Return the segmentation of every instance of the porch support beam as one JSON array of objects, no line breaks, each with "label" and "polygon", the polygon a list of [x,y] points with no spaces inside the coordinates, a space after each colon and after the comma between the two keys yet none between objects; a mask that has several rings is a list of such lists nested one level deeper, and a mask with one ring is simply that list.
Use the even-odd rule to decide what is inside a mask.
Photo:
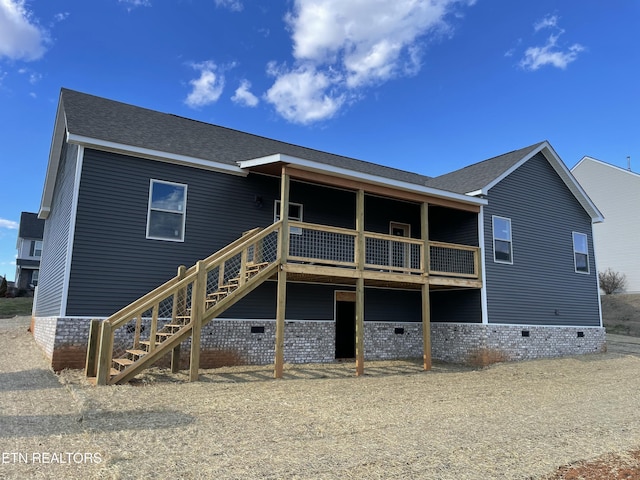
[{"label": "porch support beam", "polygon": [[[423,349],[423,368],[425,371],[430,370],[432,365],[431,352],[430,310],[430,290],[429,283],[427,282],[421,286],[422,302],[422,317]],[[428,279],[430,262],[429,247],[428,216],[428,203],[425,202],[421,204],[421,235],[424,242],[423,255],[422,262],[424,266],[424,275]]]},{"label": "porch support beam", "polygon": [[[361,275],[356,281],[356,343],[355,347],[356,359],[356,376],[360,376],[364,374],[364,280]],[[358,272],[363,272],[365,262],[364,211],[364,189],[359,189],[357,193],[356,210],[356,228],[357,232],[356,245],[356,263]]]},{"label": "porch support beam", "polygon": [[284,266],[287,262],[287,258],[289,250],[289,202],[290,178],[286,167],[283,167],[281,177],[280,216],[282,224],[279,234],[279,246],[278,250],[279,264],[277,276],[277,293],[276,316],[275,348],[274,371],[274,378],[278,379],[283,377],[284,357],[284,337],[286,306],[286,291],[287,275],[284,270]]}]

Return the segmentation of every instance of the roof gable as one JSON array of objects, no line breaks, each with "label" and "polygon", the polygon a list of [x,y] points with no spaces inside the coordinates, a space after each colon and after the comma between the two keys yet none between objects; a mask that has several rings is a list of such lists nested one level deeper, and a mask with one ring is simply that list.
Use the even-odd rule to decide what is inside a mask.
[{"label": "roof gable", "polygon": [[484,196],[488,194],[489,190],[508,176],[518,168],[539,153],[543,155],[585,210],[591,217],[594,222],[600,222],[604,220],[601,213],[550,145],[548,141],[544,141],[519,150],[513,151],[469,166],[433,179],[428,182],[430,186],[468,195]]},{"label": "roof gable", "polygon": [[467,194],[485,189],[497,179],[502,178],[505,173],[509,171],[524,158],[529,157],[531,152],[536,150],[542,143],[533,145],[476,163],[450,173],[432,179],[427,183],[430,186],[459,193]]}]

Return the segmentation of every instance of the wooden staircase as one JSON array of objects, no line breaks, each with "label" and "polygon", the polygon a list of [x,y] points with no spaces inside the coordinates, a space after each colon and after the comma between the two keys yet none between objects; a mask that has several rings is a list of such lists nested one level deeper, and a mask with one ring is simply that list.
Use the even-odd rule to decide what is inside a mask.
[{"label": "wooden staircase", "polygon": [[[279,222],[265,229],[255,229],[189,269],[180,266],[176,277],[150,292],[102,322],[92,323],[87,356],[86,375],[98,385],[125,383],[172,351],[172,370],[177,367],[180,343],[192,336],[192,343],[197,340],[196,347],[199,351],[200,329],[276,273],[280,264],[278,252]],[[191,362],[194,363],[193,348]]]}]

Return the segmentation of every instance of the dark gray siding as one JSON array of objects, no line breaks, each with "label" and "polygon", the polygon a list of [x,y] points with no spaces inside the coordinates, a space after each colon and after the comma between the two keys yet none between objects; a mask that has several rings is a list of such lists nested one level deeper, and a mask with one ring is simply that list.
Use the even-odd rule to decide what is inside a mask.
[{"label": "dark gray siding", "polygon": [[[273,201],[280,190],[277,178],[251,175],[245,178],[160,162],[86,149],[79,195],[68,304],[68,315],[97,316],[109,315],[175,275],[178,264],[190,266],[239,237],[243,231],[259,226],[267,226],[273,222]],[[146,225],[150,178],[187,184],[185,242],[176,242],[146,239]],[[257,205],[256,196],[263,197],[262,206]]]},{"label": "dark gray siding", "polygon": [[440,290],[432,291],[430,295],[430,304],[431,322],[473,323],[482,323],[481,298],[479,289],[470,289],[468,290]]},{"label": "dark gray siding", "polygon": [[[592,237],[591,219],[542,155],[538,154],[490,190],[484,216],[488,318],[490,323],[583,326],[599,326],[598,285],[595,268]],[[495,263],[493,257],[492,214],[511,218],[513,245],[513,265]],[[590,274],[575,273],[572,238],[572,231],[588,234]]]},{"label": "dark gray siding", "polygon": [[[350,287],[330,285],[298,283],[287,283],[287,292],[286,318],[297,320],[334,320],[335,291],[354,290]],[[421,322],[421,296],[420,291],[389,290],[366,288],[365,293],[365,321]],[[276,315],[277,282],[268,280],[224,313],[221,318],[255,319],[274,319]]]},{"label": "dark gray siding", "polygon": [[470,212],[439,206],[429,206],[429,239],[435,241],[453,243],[474,246],[478,246],[478,214]]},{"label": "dark gray siding", "polygon": [[374,196],[365,195],[365,230],[377,233],[390,234],[390,222],[403,223],[411,225],[411,238],[421,238],[420,205],[412,203]]},{"label": "dark gray siding", "polygon": [[[251,174],[246,178],[160,162],[86,149],[80,186],[67,314],[81,316],[107,316],[174,276],[178,265],[190,266],[236,239],[247,229],[272,224],[274,217],[274,203],[280,194],[280,178]],[[185,242],[175,242],[145,239],[150,179],[187,184]],[[306,183],[293,181],[291,185],[290,201],[303,204],[303,221],[355,229],[355,193]],[[365,320],[420,321],[420,296],[417,292],[368,290],[365,296]],[[413,237],[420,237],[420,205],[366,195],[365,229],[388,234],[390,221],[410,224]],[[333,319],[334,290],[343,288],[323,285],[290,284],[286,317],[301,319]],[[275,318],[275,285],[268,281],[223,315],[228,318]],[[465,216],[459,218],[454,212],[450,218],[464,223],[462,239],[475,234],[473,223]]]},{"label": "dark gray siding", "polygon": [[39,282],[35,310],[35,316],[57,316],[63,314],[63,289],[65,282],[65,272],[67,260],[67,251],[72,213],[74,186],[78,147],[74,145],[64,144],[57,174],[53,200],[49,217],[45,222]]}]

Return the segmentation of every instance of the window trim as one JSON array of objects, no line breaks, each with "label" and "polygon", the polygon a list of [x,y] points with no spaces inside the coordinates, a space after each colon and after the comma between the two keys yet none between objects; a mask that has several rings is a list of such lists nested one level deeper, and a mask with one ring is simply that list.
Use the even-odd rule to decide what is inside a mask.
[{"label": "window trim", "polygon": [[[572,242],[574,262],[574,273],[589,275],[591,273],[590,269],[589,248],[588,239],[588,235],[580,232],[572,231]],[[586,252],[580,252],[576,250],[576,242],[575,240],[577,235],[583,236],[585,240]],[[578,269],[577,261],[577,256],[578,254],[586,256],[586,265],[587,269],[586,271]]]},{"label": "window trim", "polygon": [[[185,240],[186,219],[187,201],[188,185],[180,183],[156,179],[150,179],[148,195],[147,223],[146,228],[146,239],[177,242],[184,242]],[[150,235],[151,211],[165,212],[175,214],[182,214],[181,234],[180,238],[173,238],[154,236]],[[184,188],[183,208],[181,211],[169,210],[156,208],[152,208],[152,196],[154,184],[162,184],[180,187]]]},{"label": "window trim", "polygon": [[[496,215],[492,215],[492,229],[493,247],[493,251],[494,263],[506,264],[511,265],[514,263],[513,259],[514,259],[512,226],[512,222],[511,218]],[[495,219],[499,219],[508,221],[509,229],[509,240],[499,239],[501,238],[496,238]],[[508,242],[510,247],[510,259],[509,261],[497,259],[496,256],[496,241]]]},{"label": "window trim", "polygon": [[[293,218],[289,216],[289,220],[303,222],[303,204],[293,202],[289,202],[289,209],[291,206],[295,206],[299,207],[299,211],[300,213],[299,218]],[[274,202],[274,223],[278,222],[280,219],[279,211],[280,213],[280,200],[276,199]],[[290,227],[290,233],[292,234],[301,235],[303,230],[299,227]]]}]

